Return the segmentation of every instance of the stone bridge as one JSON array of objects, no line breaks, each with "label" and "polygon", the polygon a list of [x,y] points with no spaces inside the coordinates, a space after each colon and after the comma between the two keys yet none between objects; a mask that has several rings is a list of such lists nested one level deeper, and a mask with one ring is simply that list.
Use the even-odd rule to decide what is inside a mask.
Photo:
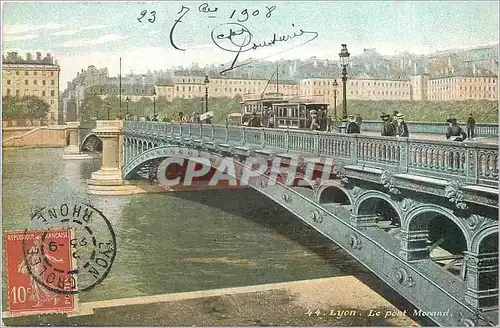
[{"label": "stone bridge", "polygon": [[214,165],[227,156],[235,157],[240,163],[251,155],[270,160],[280,158],[287,160],[301,157],[317,157],[334,160],[335,173],[326,178],[311,179],[298,175],[296,184],[289,185],[264,173],[249,186],[273,200],[340,246],[437,323],[444,326],[464,326],[497,325],[498,312],[498,145],[433,141],[389,137],[372,137],[331,133],[232,126],[149,122],[98,121],[91,134],[102,140],[103,158],[102,168],[88,179],[90,193],[95,187],[102,193],[104,187],[115,188],[126,185],[132,180],[145,177],[165,158],[190,156],[205,157]]}]

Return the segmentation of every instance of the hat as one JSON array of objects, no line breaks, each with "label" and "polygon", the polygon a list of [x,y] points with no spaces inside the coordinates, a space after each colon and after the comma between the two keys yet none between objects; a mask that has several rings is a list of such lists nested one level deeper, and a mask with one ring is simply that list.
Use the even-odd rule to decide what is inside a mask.
[{"label": "hat", "polygon": [[391,116],[388,114],[382,114],[381,113],[380,118],[385,119],[387,119]]},{"label": "hat", "polygon": [[396,115],[396,119],[397,118],[403,119],[404,117],[404,115],[400,113]]},{"label": "hat", "polygon": [[315,110],[311,110],[310,113],[312,115],[317,113],[317,111]]},{"label": "hat", "polygon": [[455,118],[448,118],[446,121],[446,122],[451,123],[456,123],[457,121],[457,119]]},{"label": "hat", "polygon": [[352,115],[348,115],[348,119],[349,118],[353,119],[354,117],[354,115],[350,114]]}]

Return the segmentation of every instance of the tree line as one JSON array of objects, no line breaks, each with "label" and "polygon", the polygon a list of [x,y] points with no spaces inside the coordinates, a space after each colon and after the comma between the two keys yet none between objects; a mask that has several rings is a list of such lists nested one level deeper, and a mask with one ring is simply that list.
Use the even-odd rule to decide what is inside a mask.
[{"label": "tree line", "polygon": [[[467,120],[469,113],[472,113],[477,123],[498,123],[498,101],[480,100],[452,101],[385,101],[355,100],[348,100],[347,105],[347,110],[349,114],[360,114],[364,120],[375,121],[380,121],[380,115],[383,113],[391,114],[396,110],[405,116],[405,121],[418,122],[435,122],[442,123],[451,117],[455,117],[459,121],[465,122]],[[337,104],[337,114],[339,119],[342,111],[342,103]],[[331,105],[328,112],[333,118],[333,109]]]},{"label": "tree line", "polygon": [[2,98],[2,118],[4,121],[17,120],[31,121],[31,125],[35,120],[39,120],[42,122],[46,121],[51,106],[43,99],[36,96],[25,96],[21,97],[15,96],[6,96]]}]

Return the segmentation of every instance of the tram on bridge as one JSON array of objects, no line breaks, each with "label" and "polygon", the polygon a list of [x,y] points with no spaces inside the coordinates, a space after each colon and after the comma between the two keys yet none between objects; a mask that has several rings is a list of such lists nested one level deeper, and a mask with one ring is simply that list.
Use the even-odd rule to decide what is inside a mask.
[{"label": "tram on bridge", "polygon": [[328,104],[320,102],[302,100],[297,98],[291,99],[284,99],[283,95],[274,93],[255,99],[247,99],[242,102],[241,125],[248,126],[251,118],[254,114],[259,117],[261,126],[269,128],[276,128],[299,129],[309,130],[313,115],[317,115],[323,119],[320,123],[320,130],[326,130],[326,124],[328,113]]}]

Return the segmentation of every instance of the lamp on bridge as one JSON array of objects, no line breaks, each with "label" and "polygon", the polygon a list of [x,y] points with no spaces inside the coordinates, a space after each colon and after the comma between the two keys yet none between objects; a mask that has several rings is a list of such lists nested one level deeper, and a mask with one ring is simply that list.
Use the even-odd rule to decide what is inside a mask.
[{"label": "lamp on bridge", "polygon": [[337,79],[335,79],[332,85],[333,85],[334,101],[334,123],[336,127],[337,121],[337,90],[338,84],[336,80]]},{"label": "lamp on bridge", "polygon": [[156,108],[155,103],[156,97],[157,93],[156,95],[156,91],[157,90],[153,89],[153,94],[152,92],[153,98],[153,103],[154,107],[153,108],[154,110],[153,114],[153,118],[157,117],[156,116]]},{"label": "lamp on bridge", "polygon": [[126,102],[126,114],[125,118],[126,120],[128,119],[129,111],[129,103],[130,99],[127,95]]},{"label": "lamp on bridge", "polygon": [[99,120],[99,108],[96,108],[96,120]]},{"label": "lamp on bridge", "polygon": [[204,81],[205,87],[205,113],[208,112],[208,93],[209,79],[207,74],[206,73]]},{"label": "lamp on bridge", "polygon": [[347,93],[346,91],[347,75],[347,67],[349,64],[349,58],[350,54],[348,51],[347,46],[346,44],[342,44],[342,48],[340,53],[339,54],[340,59],[340,63],[342,67],[342,71],[343,91],[343,100],[342,119],[345,124],[346,124],[347,118],[347,101],[346,97]]}]

